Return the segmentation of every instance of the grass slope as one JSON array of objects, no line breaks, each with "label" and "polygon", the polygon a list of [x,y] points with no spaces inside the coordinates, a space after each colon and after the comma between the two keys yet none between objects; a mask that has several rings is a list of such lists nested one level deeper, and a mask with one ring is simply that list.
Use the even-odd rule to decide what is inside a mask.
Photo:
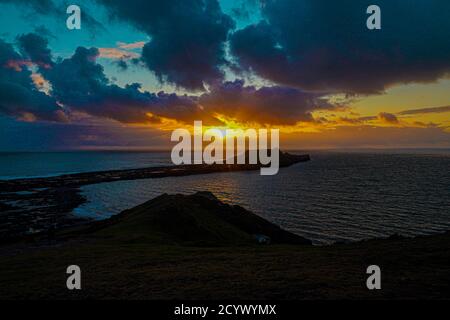
[{"label": "grass slope", "polygon": [[[292,235],[241,208],[222,204],[210,194],[198,194],[192,196],[164,195],[106,221],[97,223],[87,229],[61,232],[53,242],[20,243],[0,248],[0,299],[84,299],[88,298],[109,299],[336,299],[342,298],[361,299],[450,298],[450,234],[410,239],[396,238],[322,247],[292,244],[304,239]],[[66,267],[72,264],[80,265],[82,272],[82,291],[70,291],[66,289]],[[366,288],[366,267],[372,264],[380,265],[382,272],[382,290],[370,291]],[[274,242],[270,245],[255,245],[253,233],[269,234]]]}]

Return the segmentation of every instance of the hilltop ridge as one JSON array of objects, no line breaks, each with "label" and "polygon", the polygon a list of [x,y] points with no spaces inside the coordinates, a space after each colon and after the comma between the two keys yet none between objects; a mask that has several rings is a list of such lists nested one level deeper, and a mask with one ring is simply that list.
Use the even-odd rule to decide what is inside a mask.
[{"label": "hilltop ridge", "polygon": [[164,194],[131,209],[126,210],[121,213],[106,220],[98,222],[90,228],[94,236],[123,241],[136,241],[149,243],[211,246],[234,245],[250,245],[260,243],[287,244],[299,244],[310,245],[311,241],[297,235],[293,234],[239,206],[226,204],[220,201],[211,192],[198,192],[192,195],[184,195],[178,194],[172,195]]}]

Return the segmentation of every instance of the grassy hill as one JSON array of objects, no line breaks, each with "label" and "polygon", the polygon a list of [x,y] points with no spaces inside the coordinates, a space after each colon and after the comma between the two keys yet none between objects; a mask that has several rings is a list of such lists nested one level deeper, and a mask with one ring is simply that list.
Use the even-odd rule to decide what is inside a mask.
[{"label": "grassy hill", "polygon": [[[223,204],[210,193],[200,193],[191,196],[163,195],[114,217],[82,228],[66,230],[53,235],[51,240],[46,236],[0,247],[0,299],[225,299],[359,299],[450,298],[450,267],[450,234],[410,239],[395,237],[389,239],[320,247],[309,245],[309,241],[289,233],[240,207]],[[70,291],[66,289],[66,267],[73,264],[79,265],[82,271],[82,291]],[[382,272],[382,290],[369,291],[366,287],[366,267],[372,264],[380,265]],[[258,244],[256,234],[270,237],[271,245]]]},{"label": "grassy hill", "polygon": [[95,237],[102,237],[123,242],[132,242],[162,244],[204,246],[251,245],[258,243],[258,239],[270,239],[270,243],[287,244],[312,244],[309,240],[283,230],[277,226],[239,206],[233,206],[222,203],[210,192],[200,192],[190,196],[180,195],[169,195],[165,194],[129,210],[125,211],[109,220],[97,223],[90,231],[95,231]]}]

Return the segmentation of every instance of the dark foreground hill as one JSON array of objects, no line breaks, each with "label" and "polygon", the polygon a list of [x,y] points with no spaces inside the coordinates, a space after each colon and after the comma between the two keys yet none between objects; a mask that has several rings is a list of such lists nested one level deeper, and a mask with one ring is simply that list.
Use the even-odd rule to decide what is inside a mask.
[{"label": "dark foreground hill", "polygon": [[286,231],[239,206],[232,206],[221,202],[210,192],[199,192],[191,196],[179,195],[169,195],[165,194],[136,207],[125,211],[109,220],[99,222],[89,228],[89,232],[95,231],[94,236],[107,238],[123,242],[131,242],[204,246],[249,245],[260,243],[291,244],[312,244],[309,240]]},{"label": "dark foreground hill", "polygon": [[[323,247],[311,246],[307,240],[289,233],[241,208],[223,204],[210,193],[200,193],[192,196],[164,195],[122,213],[114,218],[76,229],[66,230],[18,243],[0,247],[0,299],[84,299],[91,298],[107,299],[335,299],[340,298],[353,299],[450,298],[450,234],[408,239],[399,237]],[[66,289],[66,267],[74,264],[80,266],[82,273],[82,291],[70,291]],[[366,287],[367,267],[373,264],[379,265],[382,272],[382,289],[370,291]],[[258,242],[266,242],[270,238],[271,243],[262,245]]]}]

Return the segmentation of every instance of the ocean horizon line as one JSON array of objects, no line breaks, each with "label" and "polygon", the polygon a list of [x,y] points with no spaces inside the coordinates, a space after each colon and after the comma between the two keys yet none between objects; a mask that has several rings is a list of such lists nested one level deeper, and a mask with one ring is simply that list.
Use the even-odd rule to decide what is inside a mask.
[{"label": "ocean horizon line", "polygon": [[[318,152],[350,152],[393,151],[401,152],[402,151],[443,151],[450,152],[450,146],[448,147],[345,147],[341,148],[337,147],[331,148],[280,148],[280,150],[287,152],[307,152],[311,151]],[[158,149],[136,148],[125,149],[119,148],[107,148],[93,149],[89,148],[87,149],[59,149],[37,150],[0,150],[0,154],[10,154],[33,153],[68,153],[91,152],[101,152],[134,153],[132,152],[141,153],[170,153],[172,149]]]}]

